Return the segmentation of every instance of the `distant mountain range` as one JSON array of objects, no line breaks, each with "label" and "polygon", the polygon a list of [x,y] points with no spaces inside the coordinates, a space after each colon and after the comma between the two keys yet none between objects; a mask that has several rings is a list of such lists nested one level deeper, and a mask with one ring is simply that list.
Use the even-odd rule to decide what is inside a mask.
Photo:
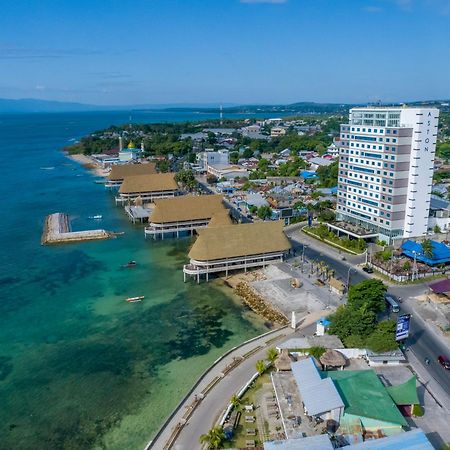
[{"label": "distant mountain range", "polygon": [[[72,112],[103,111],[118,111],[122,110],[131,111],[156,110],[179,111],[189,111],[218,112],[220,106],[213,104],[169,104],[147,105],[109,106],[102,106],[68,102],[51,101],[32,99],[0,99],[0,114],[19,113],[49,113]],[[355,104],[319,103],[311,102],[298,102],[293,104],[281,105],[248,105],[224,104],[223,109],[224,113],[277,113],[307,114],[340,113],[345,114],[351,107],[359,105]],[[445,111],[450,111],[449,104],[450,100],[431,100],[429,101],[422,101],[408,102],[408,105],[413,106],[431,105],[436,106]],[[398,106],[401,104],[394,104],[392,105]]]}]

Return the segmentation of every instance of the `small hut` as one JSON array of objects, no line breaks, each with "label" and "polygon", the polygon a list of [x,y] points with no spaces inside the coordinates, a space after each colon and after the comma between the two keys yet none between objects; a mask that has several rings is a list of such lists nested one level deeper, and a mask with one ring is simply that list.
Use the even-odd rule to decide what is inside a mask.
[{"label": "small hut", "polygon": [[275,362],[275,368],[279,371],[290,371],[291,369],[291,362],[295,360],[294,359],[292,355],[290,355],[288,349],[282,349],[281,353],[278,356]]},{"label": "small hut", "polygon": [[329,367],[335,368],[339,368],[343,369],[346,364],[346,359],[344,355],[340,352],[332,349],[328,349],[320,358],[320,362],[324,367],[326,371]]}]

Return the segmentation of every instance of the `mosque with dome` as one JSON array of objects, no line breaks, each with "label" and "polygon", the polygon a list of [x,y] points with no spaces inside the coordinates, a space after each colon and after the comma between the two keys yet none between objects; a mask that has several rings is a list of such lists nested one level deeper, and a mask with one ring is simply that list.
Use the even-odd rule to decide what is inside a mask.
[{"label": "mosque with dome", "polygon": [[135,147],[135,145],[131,140],[128,144],[126,148],[123,148],[122,144],[122,140],[120,137],[119,144],[119,163],[126,163],[131,162],[137,160],[140,154],[143,153],[143,144],[142,142],[141,147],[140,149]]}]

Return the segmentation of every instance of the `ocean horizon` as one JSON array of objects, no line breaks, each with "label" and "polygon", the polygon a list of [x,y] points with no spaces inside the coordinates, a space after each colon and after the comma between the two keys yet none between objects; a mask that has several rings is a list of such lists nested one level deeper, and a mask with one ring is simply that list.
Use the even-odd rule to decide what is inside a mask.
[{"label": "ocean horizon", "polygon": [[[130,449],[142,449],[201,373],[219,356],[232,347],[267,330],[263,320],[247,309],[220,280],[198,285],[193,282],[183,283],[182,268],[192,238],[159,241],[145,240],[142,225],[131,225],[122,208],[116,206],[112,194],[95,181],[94,175],[64,155],[62,148],[86,134],[113,124],[128,123],[128,112],[81,113],[0,115],[0,134],[2,141],[0,172],[6,188],[3,198],[3,218],[0,225],[0,256],[4,264],[0,280],[2,295],[0,306],[0,403],[0,449]],[[64,212],[70,215],[73,229],[102,228],[126,234],[115,239],[56,246],[40,246],[40,240],[45,217],[52,212]],[[134,122],[168,122],[217,118],[211,114],[133,112]],[[124,301],[128,296],[146,295],[144,302],[131,304]],[[124,270],[120,265],[136,259],[138,267]],[[98,224],[88,217],[97,214],[104,216]]]}]

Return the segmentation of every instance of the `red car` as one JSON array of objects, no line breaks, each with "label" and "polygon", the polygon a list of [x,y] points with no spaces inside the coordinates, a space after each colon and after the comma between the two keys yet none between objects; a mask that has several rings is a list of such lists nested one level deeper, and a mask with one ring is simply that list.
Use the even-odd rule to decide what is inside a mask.
[{"label": "red car", "polygon": [[438,357],[438,361],[440,365],[442,365],[445,369],[450,370],[450,361],[443,356],[442,355]]}]

